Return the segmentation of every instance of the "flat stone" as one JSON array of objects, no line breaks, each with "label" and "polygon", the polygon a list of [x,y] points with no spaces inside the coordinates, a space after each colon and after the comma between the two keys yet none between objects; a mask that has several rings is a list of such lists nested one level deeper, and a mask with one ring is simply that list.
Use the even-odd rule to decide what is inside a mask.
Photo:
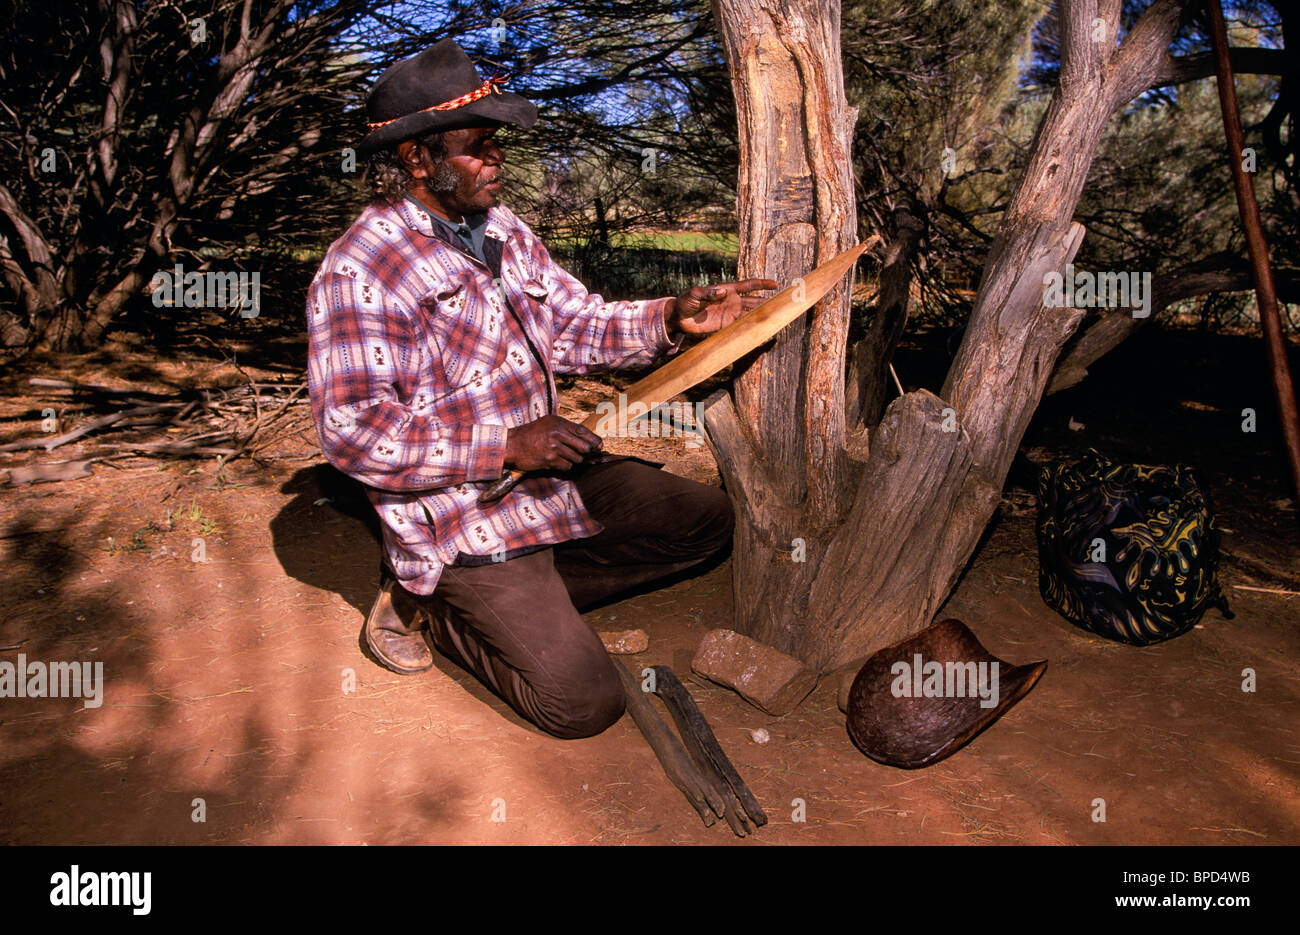
[{"label": "flat stone", "polygon": [[817,675],[795,658],[731,630],[715,629],[705,635],[691,663],[694,672],[736,692],[745,700],[771,715],[781,716],[795,709],[816,687]]},{"label": "flat stone", "polygon": [[600,632],[599,635],[608,653],[619,655],[626,655],[644,652],[648,647],[648,636],[644,630],[640,629]]}]

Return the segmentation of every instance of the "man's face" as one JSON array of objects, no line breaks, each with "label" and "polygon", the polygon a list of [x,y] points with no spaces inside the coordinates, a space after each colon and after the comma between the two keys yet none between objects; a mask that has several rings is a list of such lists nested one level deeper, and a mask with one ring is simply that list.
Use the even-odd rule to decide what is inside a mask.
[{"label": "man's face", "polygon": [[456,222],[466,214],[483,212],[497,204],[501,181],[502,152],[493,138],[497,127],[482,127],[447,131],[442,136],[448,155],[436,163],[429,161],[424,150],[411,141],[399,144],[399,152],[407,162],[417,182],[415,194],[422,200],[427,197],[443,215]]}]

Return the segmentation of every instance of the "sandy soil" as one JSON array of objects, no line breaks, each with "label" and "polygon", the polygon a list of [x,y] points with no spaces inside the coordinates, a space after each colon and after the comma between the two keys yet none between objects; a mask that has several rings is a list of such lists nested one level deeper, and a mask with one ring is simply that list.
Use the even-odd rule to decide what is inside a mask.
[{"label": "sandy soil", "polygon": [[[1284,496],[1268,457],[1252,455],[1270,479],[1233,498],[1227,478],[1247,483],[1240,467],[1224,463],[1213,478],[1225,492],[1222,523],[1231,530],[1223,575],[1237,618],[1210,612],[1195,631],[1145,650],[1094,639],[1041,603],[1031,512],[1015,508],[1016,490],[941,615],[962,618],[996,655],[1012,662],[1051,662],[1039,685],[1000,721],[949,760],[919,772],[878,765],[857,752],[836,706],[836,678],[826,678],[799,710],[780,719],[756,711],[728,690],[688,676],[688,660],[704,631],[732,623],[730,563],[705,576],[604,608],[587,616],[597,630],[646,629],[650,648],[623,661],[678,670],[764,808],[770,823],[740,842],[721,824],[706,829],[668,780],[628,716],[598,738],[560,742],[537,731],[442,658],[434,670],[417,676],[395,676],[366,657],[358,636],[378,581],[379,542],[360,490],[323,464],[309,434],[291,436],[262,462],[100,465],[91,479],[0,491],[0,659],[103,661],[107,685],[102,707],[78,699],[0,699],[0,843],[751,843],[1300,844],[1300,571],[1291,537],[1295,507],[1267,505]],[[1028,442],[1048,450],[1121,436],[1105,398],[1047,407]],[[118,361],[135,360],[138,378],[166,386],[233,376],[215,361],[176,363],[172,368],[124,348]],[[686,476],[714,475],[708,457],[674,439],[620,442]],[[31,406],[13,375],[6,386],[7,439],[31,433]],[[1090,438],[1065,430],[1064,410],[1092,427]],[[569,400],[576,407],[600,388],[580,385]],[[1244,669],[1254,669],[1259,690],[1241,691]],[[1105,799],[1107,821],[1093,821],[1096,799]],[[770,743],[751,742],[751,730],[766,728]]]}]

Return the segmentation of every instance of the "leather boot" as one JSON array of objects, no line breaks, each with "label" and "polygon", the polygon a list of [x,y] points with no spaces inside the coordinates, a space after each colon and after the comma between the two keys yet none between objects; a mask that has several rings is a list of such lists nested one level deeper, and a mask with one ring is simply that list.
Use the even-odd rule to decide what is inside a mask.
[{"label": "leather boot", "polygon": [[402,588],[390,574],[385,573],[381,579],[380,589],[365,622],[364,633],[367,646],[380,664],[399,674],[414,674],[429,670],[433,665],[433,656],[424,636],[426,626],[423,614],[415,600]]}]

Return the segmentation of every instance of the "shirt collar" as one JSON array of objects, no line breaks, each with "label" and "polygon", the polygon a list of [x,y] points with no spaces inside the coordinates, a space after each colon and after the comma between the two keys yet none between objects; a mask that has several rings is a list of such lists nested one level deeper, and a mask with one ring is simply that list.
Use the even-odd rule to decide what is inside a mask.
[{"label": "shirt collar", "polygon": [[[457,225],[433,214],[411,196],[407,195],[391,206],[406,227],[430,237],[438,237],[438,233],[435,229],[435,223],[451,234]],[[487,213],[475,216],[468,216],[464,219],[472,229],[478,226],[474,221],[476,217],[480,219],[479,223],[485,226],[485,232],[488,237],[503,241],[507,239],[507,234],[496,209],[490,209]]]},{"label": "shirt collar", "polygon": [[472,237],[479,238],[480,232],[487,222],[487,212],[480,212],[475,214],[468,214],[463,216],[463,220],[458,224],[435,214],[430,214],[432,223],[442,226],[450,233],[457,233],[463,229]]}]

